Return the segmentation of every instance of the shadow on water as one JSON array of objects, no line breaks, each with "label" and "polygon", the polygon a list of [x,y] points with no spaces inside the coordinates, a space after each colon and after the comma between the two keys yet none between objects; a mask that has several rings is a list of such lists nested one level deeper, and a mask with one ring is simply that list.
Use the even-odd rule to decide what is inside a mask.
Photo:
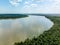
[{"label": "shadow on water", "polygon": [[0,19],[12,19],[23,18],[28,17],[28,15],[20,14],[0,14]]}]

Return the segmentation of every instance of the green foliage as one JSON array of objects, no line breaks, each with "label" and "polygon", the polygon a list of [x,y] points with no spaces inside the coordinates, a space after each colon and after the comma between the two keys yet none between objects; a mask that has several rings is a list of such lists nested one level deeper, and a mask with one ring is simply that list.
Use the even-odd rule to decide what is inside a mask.
[{"label": "green foliage", "polygon": [[12,19],[21,18],[28,17],[28,15],[20,14],[0,14],[0,19]]},{"label": "green foliage", "polygon": [[54,22],[54,26],[49,30],[44,32],[44,33],[40,35],[36,38],[34,36],[34,38],[30,40],[31,39],[27,39],[23,42],[21,42],[17,43],[17,42],[13,45],[60,45],[60,17],[46,17],[49,18]]}]

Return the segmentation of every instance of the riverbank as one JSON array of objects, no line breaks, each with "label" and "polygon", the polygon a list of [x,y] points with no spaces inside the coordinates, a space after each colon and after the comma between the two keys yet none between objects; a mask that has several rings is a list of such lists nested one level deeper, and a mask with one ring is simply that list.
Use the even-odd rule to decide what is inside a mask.
[{"label": "riverbank", "polygon": [[13,45],[60,45],[60,17],[48,17],[47,15],[47,18],[51,19],[54,23],[54,25],[50,30],[46,31],[42,34],[40,35],[36,38],[35,37],[32,39],[31,40],[27,39],[26,38],[25,42],[15,42],[15,44]]}]

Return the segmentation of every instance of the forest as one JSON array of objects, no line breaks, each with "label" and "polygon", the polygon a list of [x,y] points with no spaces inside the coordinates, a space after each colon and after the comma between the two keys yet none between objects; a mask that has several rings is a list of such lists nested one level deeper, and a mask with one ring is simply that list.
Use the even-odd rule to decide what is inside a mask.
[{"label": "forest", "polygon": [[60,45],[60,17],[54,16],[45,16],[50,19],[54,22],[54,25],[50,30],[46,31],[42,34],[41,34],[37,37],[33,37],[32,39],[28,39],[28,38],[23,42],[15,42],[14,45]]},{"label": "forest", "polygon": [[0,19],[11,19],[22,18],[28,17],[28,15],[20,14],[0,14]]}]

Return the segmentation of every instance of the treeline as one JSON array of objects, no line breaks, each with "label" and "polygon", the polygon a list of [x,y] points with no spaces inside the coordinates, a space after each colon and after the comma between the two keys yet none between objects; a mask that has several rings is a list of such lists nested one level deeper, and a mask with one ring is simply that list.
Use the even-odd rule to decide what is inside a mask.
[{"label": "treeline", "polygon": [[0,19],[12,19],[21,18],[28,17],[28,15],[20,14],[0,14]]},{"label": "treeline", "polygon": [[60,17],[46,17],[49,18],[54,22],[54,26],[49,30],[44,32],[44,33],[40,35],[36,38],[34,36],[34,38],[30,40],[31,39],[27,39],[23,42],[15,42],[14,45],[60,45]]}]

